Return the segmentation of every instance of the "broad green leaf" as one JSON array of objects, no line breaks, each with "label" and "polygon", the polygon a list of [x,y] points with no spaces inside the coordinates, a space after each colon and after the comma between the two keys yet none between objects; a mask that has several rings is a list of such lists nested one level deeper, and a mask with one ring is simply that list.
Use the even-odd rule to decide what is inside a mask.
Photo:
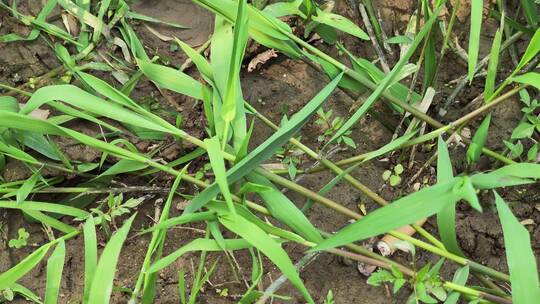
[{"label": "broad green leaf", "polygon": [[[157,261],[148,268],[147,272],[152,273],[156,272],[166,267],[175,261],[179,258],[184,254],[188,252],[195,251],[223,251],[222,247],[218,243],[217,241],[210,239],[205,239],[199,238],[183,246],[179,249]],[[237,250],[244,249],[252,247],[246,240],[238,239],[225,239],[224,243],[226,247],[226,250]]]},{"label": "broad green leaf", "polygon": [[20,262],[14,266],[0,274],[0,291],[10,287],[34,268],[46,255],[53,243],[48,243],[35,250],[29,255]]},{"label": "broad green leaf", "polygon": [[317,10],[317,15],[313,15],[312,18],[315,21],[332,27],[357,37],[364,40],[369,40],[369,36],[361,29],[354,23],[350,20],[340,15],[320,10]]},{"label": "broad green leaf", "polygon": [[84,282],[83,303],[88,303],[89,294],[95,271],[97,264],[98,259],[97,246],[97,241],[94,218],[90,215],[83,225],[84,251]]},{"label": "broad green leaf", "polygon": [[314,302],[299,276],[296,269],[292,263],[284,249],[273,239],[269,237],[266,233],[257,226],[249,221],[237,215],[235,216],[230,214],[219,217],[220,222],[227,228],[254,246],[270,259],[283,273],[289,280],[303,295],[305,300],[309,303],[314,303]]},{"label": "broad green leaf", "polygon": [[[511,78],[512,81],[525,84],[530,85],[540,90],[540,73],[532,72],[531,72],[517,76]],[[540,40],[539,38],[538,44],[540,44]]]},{"label": "broad green leaf", "polygon": [[207,150],[210,161],[215,177],[215,181],[218,185],[231,213],[236,214],[229,187],[228,184],[225,163],[222,154],[218,137],[217,136],[212,138],[204,140]]},{"label": "broad green leaf", "polygon": [[[388,232],[396,228],[408,225],[439,212],[449,205],[462,198],[462,190],[463,178],[457,177],[446,182],[422,189],[397,200],[388,205],[378,209],[354,223],[347,226],[335,234],[328,238],[312,250],[323,250],[340,246]],[[436,197],[436,202],[432,199]]]},{"label": "broad green leaf", "polygon": [[480,36],[482,23],[483,11],[483,0],[471,0],[471,11],[470,18],[471,16],[469,36],[468,51],[468,76],[470,82],[473,79],[478,59],[480,43]]},{"label": "broad green leaf", "polygon": [[[463,254],[458,244],[456,232],[455,228],[456,222],[455,223],[456,212],[455,210],[457,201],[449,204],[440,211],[437,215],[437,225],[441,240],[448,251],[463,256]],[[439,135],[438,142],[438,146],[437,151],[438,155],[437,162],[437,183],[444,183],[450,181],[453,177],[453,171],[447,146],[444,140]]]},{"label": "broad green leaf", "polygon": [[498,66],[500,49],[502,37],[500,28],[496,33],[491,48],[490,55],[485,83],[484,94],[486,101],[490,100],[493,94],[494,90]]},{"label": "broad green leaf", "polygon": [[319,232],[300,210],[280,191],[266,178],[256,173],[250,173],[248,176],[248,180],[272,189],[271,190],[258,193],[265,203],[272,216],[282,223],[288,226],[294,231],[309,241],[317,243],[321,242],[323,240]]},{"label": "broad green leaf", "polygon": [[491,114],[488,114],[479,127],[472,139],[472,141],[467,151],[467,162],[470,164],[476,163],[480,157],[487,138],[489,127],[491,119]]},{"label": "broad green leaf", "polygon": [[502,226],[506,251],[506,256],[510,275],[510,279],[512,290],[512,303],[529,304],[537,303],[540,298],[540,288],[536,260],[535,256],[531,247],[531,243],[530,236],[526,228],[521,224],[501,197],[494,191],[497,209]]},{"label": "broad green leaf", "polygon": [[525,122],[521,122],[513,131],[511,137],[512,139],[516,139],[529,138],[533,133],[535,129],[535,125]]},{"label": "broad green leaf", "polygon": [[[234,183],[257,167],[261,163],[270,157],[277,149],[288,141],[307,121],[317,110],[333,91],[339,82],[342,74],[340,74],[316,95],[310,102],[294,115],[278,130],[264,142],[256,148],[239,162],[235,164],[232,168],[227,171],[227,183]],[[219,193],[219,187],[217,183],[213,183],[193,199],[184,212],[191,213],[202,207],[212,199]]]},{"label": "broad green leaf", "polygon": [[289,15],[297,15],[305,19],[307,17],[299,8],[303,1],[304,0],[296,0],[289,2],[285,1],[283,2],[279,2],[267,5],[263,10],[263,12],[269,15],[277,18]]},{"label": "broad green leaf", "polygon": [[93,303],[97,304],[101,303],[105,304],[109,302],[113,287],[113,282],[116,270],[117,263],[120,255],[121,250],[135,216],[134,215],[126,221],[123,225],[111,238],[105,247],[101,255],[98,263],[95,269],[94,275],[89,293],[88,303]]},{"label": "broad green leaf", "polygon": [[55,249],[49,258],[47,264],[46,279],[46,287],[44,301],[45,304],[56,304],[58,300],[58,296],[60,291],[62,275],[64,267],[65,255],[66,251],[65,247],[65,243],[62,238],[57,244]]},{"label": "broad green leaf", "polygon": [[432,16],[426,22],[424,26],[414,39],[414,40],[407,52],[396,64],[388,75],[385,76],[383,80],[379,83],[377,87],[362,105],[343,125],[334,135],[329,141],[327,145],[334,141],[341,136],[356,124],[356,123],[368,110],[380,96],[393,82],[396,76],[400,73],[402,69],[416,50],[417,47],[430,31],[432,26],[436,19],[442,7],[438,7],[434,12]]},{"label": "broad green leaf", "polygon": [[142,59],[137,59],[138,66],[145,75],[159,86],[197,99],[203,99],[203,85],[186,74],[178,70],[168,67],[152,63]]}]

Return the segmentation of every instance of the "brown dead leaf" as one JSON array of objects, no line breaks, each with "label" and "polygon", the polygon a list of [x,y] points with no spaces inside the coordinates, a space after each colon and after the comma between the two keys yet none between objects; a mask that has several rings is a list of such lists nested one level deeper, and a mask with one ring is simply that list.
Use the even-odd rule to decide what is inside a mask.
[{"label": "brown dead leaf", "polygon": [[262,65],[272,58],[278,57],[278,56],[277,52],[273,49],[269,49],[257,55],[249,62],[248,67],[248,72],[252,72],[252,71],[256,70],[258,65]]}]

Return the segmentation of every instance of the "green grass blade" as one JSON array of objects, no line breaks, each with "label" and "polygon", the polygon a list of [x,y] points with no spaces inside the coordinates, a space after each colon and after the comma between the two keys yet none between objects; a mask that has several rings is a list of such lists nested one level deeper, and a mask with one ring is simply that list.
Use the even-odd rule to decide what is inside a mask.
[{"label": "green grass blade", "polygon": [[314,302],[299,276],[295,268],[287,254],[279,244],[275,240],[271,238],[262,230],[257,226],[249,221],[239,216],[225,215],[219,218],[221,223],[227,228],[244,239],[258,249],[272,261],[283,273],[289,280],[303,295],[305,300],[309,303],[314,303]]},{"label": "green grass blade", "polygon": [[64,239],[60,240],[55,249],[51,255],[48,260],[47,265],[46,278],[47,276],[44,303],[45,304],[56,304],[58,300],[58,296],[60,291],[62,275],[64,267],[66,249]]},{"label": "green grass blade", "polygon": [[138,234],[143,234],[155,231],[156,230],[163,229],[165,230],[172,227],[185,224],[194,222],[207,221],[215,220],[217,218],[215,212],[205,211],[201,212],[186,214],[176,217],[169,218],[160,222],[154,226],[143,231]]},{"label": "green grass blade", "polygon": [[[302,52],[294,42],[290,41],[288,37],[284,32],[292,33],[290,26],[282,21],[256,9],[249,4],[247,7],[249,23],[248,28],[249,35],[255,40],[266,47],[277,49],[293,58],[301,58]],[[235,22],[237,6],[237,1],[207,0],[194,0],[194,2],[213,12],[231,23]]]},{"label": "green grass blade", "polygon": [[45,225],[47,225],[62,232],[66,233],[70,233],[76,231],[76,228],[73,227],[53,217],[47,215],[39,211],[33,210],[25,210],[24,214],[29,216],[35,220],[40,222]]},{"label": "green grass blade", "polygon": [[[165,243],[167,229],[159,228],[152,232],[152,238],[148,247],[144,261],[137,282],[134,293],[132,295],[132,299],[136,298],[140,287],[144,279],[142,303],[153,303],[156,292],[155,287],[158,278],[156,274],[146,274],[146,270],[150,265],[152,259],[160,259],[162,256],[164,243]],[[177,189],[180,185],[181,179],[187,170],[187,165],[176,178],[172,186],[162,211],[159,221],[156,226],[158,226],[168,219],[172,202]]]},{"label": "green grass blade", "polygon": [[[455,210],[457,201],[452,202],[454,203],[450,203],[437,213],[437,225],[441,240],[448,251],[461,256],[464,256],[458,244],[455,226],[456,224],[455,220],[456,214]],[[450,181],[453,177],[453,171],[447,146],[443,139],[439,135],[438,142],[438,146],[437,153],[438,151],[437,168],[437,183],[444,183]]]},{"label": "green grass blade", "polygon": [[470,29],[469,33],[468,54],[468,77],[470,82],[474,77],[475,71],[478,59],[480,43],[480,36],[482,23],[483,11],[483,0],[471,0]]},{"label": "green grass blade", "polygon": [[[453,279],[453,283],[465,286],[468,279],[469,273],[469,265],[466,265],[466,266],[458,269],[455,273]],[[458,303],[458,301],[461,295],[461,293],[456,291],[452,291],[448,296],[444,303],[445,304],[454,304]]]},{"label": "green grass blade", "polygon": [[40,298],[39,296],[38,296],[33,292],[29,289],[22,285],[16,283],[11,286],[10,287],[14,294],[18,294],[24,297],[25,299],[34,303],[42,304],[43,303]]},{"label": "green grass blade", "polygon": [[[227,171],[227,182],[233,183],[240,179],[255,168],[261,163],[270,157],[275,151],[278,148],[287,142],[307,121],[317,110],[333,91],[341,79],[342,73],[324,88],[305,106],[298,112],[278,130],[264,142],[256,148],[239,162],[234,165],[231,169]],[[189,213],[194,212],[203,206],[216,196],[219,191],[219,187],[215,182],[193,199],[184,212]]]},{"label": "green grass blade", "polygon": [[92,283],[89,293],[89,298],[88,303],[98,304],[101,303],[105,304],[109,302],[113,287],[113,283],[117,264],[123,244],[127,236],[135,216],[134,215],[126,221],[123,225],[111,238],[105,247],[101,255],[98,263],[95,269],[94,277]]},{"label": "green grass blade", "polygon": [[304,19],[308,18],[299,8],[303,1],[304,0],[295,0],[290,2],[279,2],[268,5],[264,7],[263,12],[269,15],[277,18],[289,15],[298,15]]},{"label": "green grass blade", "polygon": [[[282,229],[268,223],[262,220],[249,211],[245,206],[236,203],[235,208],[239,216],[243,218],[256,225],[267,233],[284,239],[293,241],[299,243],[305,242],[305,239],[298,235],[294,233],[287,230]],[[205,206],[210,210],[213,211],[219,215],[225,215],[229,214],[228,208],[223,203],[217,202],[211,202]]]},{"label": "green grass blade", "polygon": [[16,196],[16,200],[17,204],[21,204],[28,196],[31,192],[35,186],[38,179],[40,179],[41,175],[39,171],[35,171],[31,176],[30,178],[26,179],[22,186],[21,186],[17,192]]},{"label": "green grass blade", "polygon": [[205,59],[203,55],[202,55],[190,46],[179,39],[175,38],[176,42],[186,54],[193,62],[197,68],[199,72],[209,80],[213,80],[214,76],[212,67],[209,62]]},{"label": "green grass blade", "polygon": [[381,156],[397,149],[412,138],[412,137],[418,132],[415,131],[405,134],[385,145],[376,150],[366,153],[363,158],[362,163],[369,161],[369,160],[377,158]]},{"label": "green grass blade", "polygon": [[[200,238],[193,241],[183,246],[179,249],[157,261],[153,264],[147,269],[147,273],[153,273],[158,271],[166,267],[175,261],[179,258],[184,254],[188,252],[195,251],[223,251],[222,247],[218,243],[217,241],[210,239],[204,239]],[[223,241],[227,250],[237,250],[249,248],[251,247],[250,243],[244,240],[238,239],[227,239]]]},{"label": "green grass blade", "polygon": [[133,11],[129,11],[126,13],[126,17],[133,19],[154,23],[167,25],[168,26],[181,29],[187,29],[191,27],[189,27],[176,23],[163,21],[159,19],[154,18],[150,16],[147,16]]},{"label": "green grass blade", "polygon": [[495,200],[503,231],[504,239],[512,289],[512,303],[529,304],[537,303],[540,298],[540,287],[537,268],[536,259],[531,247],[531,243],[530,236],[527,230],[512,213],[510,209],[501,197],[495,191]]},{"label": "green grass blade", "polygon": [[[312,250],[322,250],[341,246],[349,243],[385,233],[396,228],[408,225],[439,212],[445,207],[462,198],[460,191],[463,191],[463,182],[462,178],[453,178],[450,181],[432,186],[406,196],[395,201],[388,205],[378,209],[352,224],[346,227],[324,241]],[[436,201],[432,201],[434,197],[438,197]]]},{"label": "green grass blade", "polygon": [[[157,131],[166,132],[171,132],[157,123],[146,118],[132,111],[112,102],[108,102],[77,87],[70,85],[59,85],[57,86],[48,86],[37,90],[30,99],[25,107],[20,110],[19,114],[27,114],[41,106],[51,101],[60,100],[76,107],[98,115],[104,116],[122,122]],[[50,105],[54,106],[54,103]]]},{"label": "green grass blade", "polygon": [[343,125],[326,144],[327,145],[334,141],[341,136],[356,124],[356,123],[368,110],[386,89],[388,88],[416,50],[416,49],[429,32],[439,13],[442,7],[438,7],[434,12],[430,18],[426,22],[424,26],[414,39],[407,53],[398,61],[389,74],[384,77],[377,87],[362,105]]},{"label": "green grass blade", "polygon": [[540,90],[540,73],[532,72],[531,72],[517,76],[511,78],[512,81],[525,84],[530,85]]},{"label": "green grass blade", "polygon": [[329,26],[357,37],[364,40],[369,40],[369,36],[360,28],[354,23],[350,20],[340,15],[320,10],[317,10],[317,15],[313,15],[312,18],[315,21]]},{"label": "green grass blade", "polygon": [[84,250],[84,282],[83,303],[88,303],[89,296],[90,294],[90,290],[98,260],[97,241],[94,218],[91,215],[86,221],[83,226]]},{"label": "green grass blade", "polygon": [[530,0],[520,0],[521,5],[528,24],[529,24],[529,26],[533,28],[537,27],[540,20],[539,13],[538,1]]},{"label": "green grass blade", "polygon": [[80,218],[85,218],[88,214],[88,212],[74,207],[57,204],[41,202],[31,201],[25,201],[20,204],[18,204],[12,201],[0,201],[0,208],[15,209],[26,211],[31,211],[33,210],[45,212],[49,212],[63,215],[67,215]]},{"label": "green grass blade", "polygon": [[528,46],[516,68],[516,72],[522,69],[528,63],[540,52],[540,28],[537,28],[534,35],[533,36],[530,41]]},{"label": "green grass blade", "polygon": [[194,98],[202,100],[203,98],[203,85],[186,74],[178,70],[164,66],[152,63],[146,60],[138,59],[137,62],[140,69],[148,78],[159,86]]},{"label": "green grass blade", "polygon": [[218,185],[231,213],[236,214],[229,187],[225,165],[218,137],[217,136],[212,138],[204,140],[207,150],[210,161],[215,177],[215,181]]},{"label": "green grass blade", "polygon": [[[322,196],[326,195],[334,186],[357,167],[362,163],[356,163],[356,164],[349,167],[345,170],[344,170],[339,174],[337,175],[320,189],[317,193]],[[302,212],[307,213],[307,211],[311,208],[314,203],[313,199],[308,199],[302,208]]]},{"label": "green grass blade", "polygon": [[0,291],[8,288],[29,272],[39,263],[43,260],[53,243],[48,243],[35,250],[29,255],[16,265],[0,274]]},{"label": "green grass blade", "polygon": [[178,277],[178,290],[180,298],[180,303],[182,304],[186,304],[186,293],[185,276],[185,272],[182,268],[179,272]]},{"label": "green grass blade", "polygon": [[472,141],[467,151],[467,161],[469,164],[473,164],[477,162],[480,157],[487,138],[488,133],[491,119],[491,114],[488,114],[479,127],[472,139]]},{"label": "green grass blade", "polygon": [[243,106],[243,98],[241,93],[240,80],[240,71],[248,36],[247,0],[239,0],[237,10],[234,27],[233,43],[231,57],[229,62],[227,84],[223,100],[223,104],[221,108],[221,115],[225,123],[222,141],[224,147],[228,140],[228,130],[231,123],[236,119],[241,119],[243,123],[243,129],[241,124],[235,123],[233,128],[234,136],[234,146],[236,151],[240,147],[242,140],[245,136],[246,132],[246,124]]},{"label": "green grass blade", "polygon": [[488,65],[486,78],[485,82],[484,95],[486,101],[491,100],[494,90],[498,66],[500,49],[502,37],[500,28],[496,33],[494,39],[491,49],[490,53],[490,57]]},{"label": "green grass blade", "polygon": [[292,202],[267,179],[264,177],[255,173],[250,173],[248,176],[248,180],[257,184],[268,187],[272,190],[258,193],[265,203],[272,216],[282,223],[289,227],[307,240],[317,243],[321,242],[322,238],[319,232],[296,205]]}]

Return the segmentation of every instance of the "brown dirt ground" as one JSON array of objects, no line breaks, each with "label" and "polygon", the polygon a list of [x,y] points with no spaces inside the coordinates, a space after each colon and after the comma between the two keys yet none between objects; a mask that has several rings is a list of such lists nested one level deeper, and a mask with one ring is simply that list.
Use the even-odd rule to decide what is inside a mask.
[{"label": "brown dirt ground", "polygon": [[[327,79],[305,63],[288,59],[281,55],[253,73],[244,73],[242,80],[245,99],[277,123],[285,111],[290,115],[300,108],[323,87]],[[354,266],[347,266],[337,257],[327,254],[322,254],[302,271],[301,276],[317,302],[321,303],[329,289],[334,292],[336,303],[404,303],[410,291],[404,290],[394,297],[388,289],[369,286]],[[457,226],[463,250],[475,261],[506,271],[502,233],[488,194],[484,196],[485,213],[479,213],[464,205],[459,205]],[[0,81],[14,85],[19,85],[60,65],[48,46],[41,39],[30,42],[0,44]],[[155,27],[166,35],[176,35],[196,46],[205,42],[212,30],[213,20],[210,14],[186,1],[162,0],[156,1],[144,0],[134,6],[137,11],[166,20],[192,26],[191,30],[174,30],[169,28]],[[0,221],[6,226],[0,238],[0,271],[6,270],[47,240],[41,226],[25,222],[19,212],[3,211],[0,215]],[[134,93],[136,99],[156,98],[163,106],[181,112],[185,119],[187,131],[199,137],[203,136],[201,107],[188,98],[169,93],[164,99],[149,82],[143,82]],[[68,252],[62,285],[61,303],[79,303],[83,287],[82,237],[68,241]],[[242,294],[246,286],[234,281],[227,263],[220,263],[201,295],[199,303],[234,303],[236,295]],[[116,275],[115,287],[132,287],[145,253],[149,237],[132,237],[125,244]],[[391,139],[392,133],[369,115],[355,127],[352,135],[359,148],[341,153],[337,158],[344,158],[380,147]],[[386,161],[372,161],[355,170],[353,175],[390,201],[411,190],[407,187],[395,188],[385,187],[381,177],[383,171],[400,160],[396,154]],[[177,286],[177,271],[183,267],[188,273],[187,283],[191,280],[193,265],[197,265],[198,254],[187,254],[162,272],[159,279],[156,303],[178,303]],[[502,149],[502,138],[506,138],[519,119],[519,100],[512,100],[494,111],[493,128],[488,144],[495,149]],[[375,1],[382,12],[385,29],[388,34],[403,30],[406,21],[416,6],[407,1]],[[163,42],[141,25],[136,28],[150,53],[166,56],[178,67],[185,59],[180,52],[170,52],[168,43]],[[329,194],[330,198],[352,209],[357,209],[359,203],[364,202],[369,210],[376,208],[373,203],[346,183],[341,183]],[[314,206],[308,217],[316,226],[326,231],[335,231],[347,223],[347,219],[320,206]],[[525,201],[508,191],[505,196],[516,203],[512,205],[519,219],[533,219],[535,223],[540,222],[540,212],[534,207],[540,201]],[[189,229],[174,229],[169,232],[165,252],[173,251],[189,240],[201,236],[201,228],[196,225]],[[335,92],[324,107],[341,116],[347,116],[354,101],[342,92]],[[442,70],[439,81],[446,83],[461,76],[467,65],[449,53],[447,66]],[[45,265],[41,264],[20,282],[41,296],[44,291]],[[156,195],[139,208],[133,231],[149,226],[155,211],[154,201],[162,196]],[[99,154],[81,145],[66,143],[61,146],[71,156],[88,161],[98,158]],[[371,44],[344,36],[344,44],[357,55],[372,59]],[[19,227],[25,227],[30,233],[29,246],[19,250],[7,248],[8,239],[14,238]],[[310,189],[318,190],[334,176],[324,172],[303,177],[301,184]],[[27,32],[26,28],[15,23],[5,12],[0,11],[0,35],[15,31],[21,33]],[[318,147],[316,136],[318,129],[312,120],[301,133],[303,141],[311,147]],[[11,161],[3,175],[8,181],[24,178],[28,173],[18,164]],[[251,145],[255,146],[268,137],[273,131],[257,123]],[[251,261],[247,252],[240,252],[235,254],[244,276],[249,276]],[[404,180],[414,174],[431,154],[418,151],[413,168],[405,172]],[[358,22],[358,17],[349,7],[346,1],[338,1],[336,11]],[[302,298],[289,284],[285,284],[278,293],[294,297],[289,303],[303,303]],[[540,253],[540,225],[527,225],[532,237],[535,251]],[[267,260],[263,285],[267,285],[280,274]],[[40,10],[37,1],[21,1],[20,9],[34,15]],[[475,97],[483,88],[475,86],[465,90],[460,99],[465,103]],[[304,248],[288,245],[287,249],[295,262],[302,257]],[[164,150],[163,156],[170,159],[193,148],[188,146],[181,149]],[[463,104],[455,104],[450,110],[447,119],[461,115]],[[434,256],[421,252],[416,257],[417,262],[436,261]],[[125,303],[128,296],[115,291],[112,303]],[[148,180],[127,178],[119,181],[135,185],[145,185]],[[442,102],[453,86],[444,86],[435,103]],[[465,148],[452,148],[453,159],[463,159]],[[305,199],[294,193],[286,193],[295,202],[302,206]],[[411,263],[411,257],[399,252],[395,257],[405,263]],[[161,176],[153,183],[170,184],[170,177]],[[449,278],[454,268],[448,263],[443,274]],[[218,291],[228,287],[230,297],[219,296]],[[433,170],[428,170],[422,178],[433,180]],[[435,233],[434,221],[430,220],[425,227]],[[486,160],[480,165],[485,169],[492,167],[493,163]],[[77,126],[86,132],[98,132],[87,126]],[[139,142],[138,147],[144,150],[151,142]],[[57,197],[35,196],[40,200],[53,200]],[[321,46],[337,57],[337,52],[332,48]],[[186,185],[183,192],[192,193],[195,189]],[[458,172],[465,170],[464,164],[457,163]],[[218,258],[219,254],[210,254],[210,261]],[[310,162],[306,160],[301,167],[310,167]],[[390,116],[390,120],[399,120],[398,116]],[[377,111],[387,112],[381,105]],[[175,209],[173,215],[180,214],[180,210]],[[76,177],[67,181],[77,183]]]}]

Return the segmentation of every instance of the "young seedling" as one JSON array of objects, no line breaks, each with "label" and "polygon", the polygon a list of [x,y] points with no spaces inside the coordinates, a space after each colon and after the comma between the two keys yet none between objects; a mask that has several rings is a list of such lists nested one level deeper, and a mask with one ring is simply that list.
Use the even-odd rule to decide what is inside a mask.
[{"label": "young seedling", "polygon": [[8,245],[10,248],[14,248],[19,249],[27,245],[27,242],[29,235],[25,228],[19,228],[18,231],[18,237],[15,239],[13,239],[9,240]]},{"label": "young seedling", "polygon": [[[338,116],[334,117],[333,110],[329,110],[325,112],[321,107],[317,112],[318,117],[315,122],[321,129],[323,133],[316,138],[321,143],[325,144],[343,125],[345,121],[343,118]],[[349,130],[343,134],[343,135],[336,139],[336,143],[342,143],[346,144],[349,148],[355,149],[357,146],[353,139],[349,135],[353,132]]]},{"label": "young seedling", "polygon": [[393,171],[389,170],[385,170],[382,175],[383,180],[388,182],[392,187],[399,185],[401,182],[401,174],[403,173],[404,169],[402,165],[400,164],[396,164],[398,165],[394,166]]}]

